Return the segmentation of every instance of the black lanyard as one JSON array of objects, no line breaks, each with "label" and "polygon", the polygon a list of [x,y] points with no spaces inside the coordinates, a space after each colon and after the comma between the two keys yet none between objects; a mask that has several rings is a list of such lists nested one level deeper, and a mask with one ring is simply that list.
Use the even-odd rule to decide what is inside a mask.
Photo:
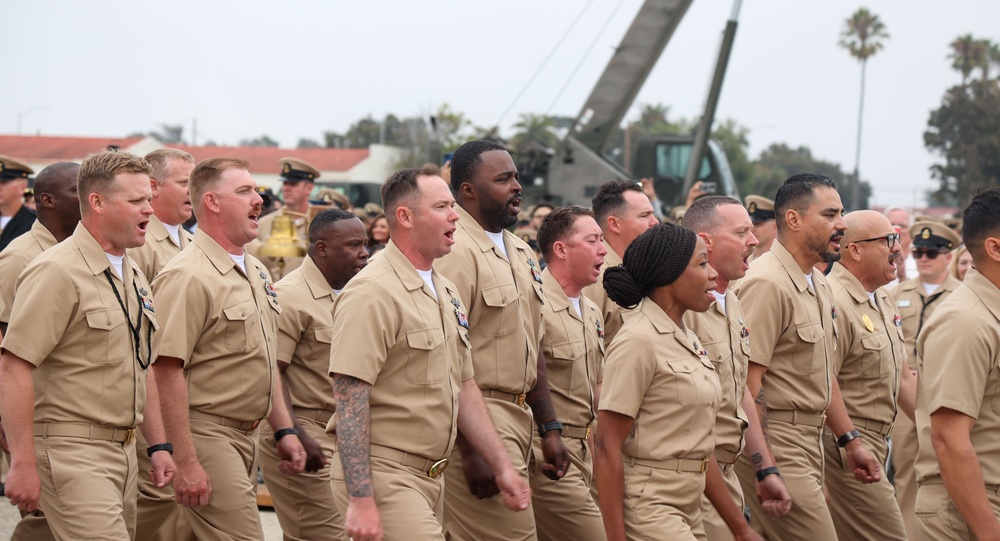
[{"label": "black lanyard", "polygon": [[105,269],[104,273],[115,294],[116,297],[126,317],[126,322],[133,338],[136,359],[141,368],[147,369],[151,361],[151,339],[152,325],[147,325],[147,361],[144,365],[141,360],[140,349],[140,332],[142,324],[142,298],[139,294],[138,289],[133,279],[132,284],[138,301],[140,305],[139,313],[137,318],[136,325],[132,325],[129,312],[114,283],[111,274],[110,269]]}]

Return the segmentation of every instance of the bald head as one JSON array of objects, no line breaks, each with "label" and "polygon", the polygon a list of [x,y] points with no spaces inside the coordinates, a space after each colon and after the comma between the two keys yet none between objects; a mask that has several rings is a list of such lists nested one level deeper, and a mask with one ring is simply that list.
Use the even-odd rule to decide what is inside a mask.
[{"label": "bald head", "polygon": [[846,244],[860,240],[871,238],[877,236],[883,236],[893,232],[893,228],[892,224],[888,218],[879,212],[871,210],[860,210],[846,214],[844,218],[848,226],[842,244]]},{"label": "bald head", "polygon": [[63,190],[67,184],[71,184],[75,185],[77,181],[80,165],[73,162],[58,162],[48,166],[38,173],[35,180],[34,187],[34,195],[36,203],[40,203],[40,194]]},{"label": "bald head", "polygon": [[872,292],[877,288],[885,285],[896,277],[896,262],[902,263],[900,257],[901,245],[895,237],[897,233],[889,219],[880,213],[870,210],[860,210],[848,214],[843,217],[848,227],[841,245],[847,246],[839,263],[860,281],[866,291]]}]

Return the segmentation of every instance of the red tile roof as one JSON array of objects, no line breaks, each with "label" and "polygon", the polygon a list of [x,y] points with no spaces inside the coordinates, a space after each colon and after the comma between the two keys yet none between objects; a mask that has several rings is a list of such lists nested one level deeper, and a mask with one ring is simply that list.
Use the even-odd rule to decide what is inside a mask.
[{"label": "red tile roof", "polygon": [[23,160],[34,162],[79,161],[92,153],[104,150],[110,145],[116,145],[124,149],[129,147],[141,141],[142,137],[123,138],[36,136],[0,135],[0,153]]},{"label": "red tile roof", "polygon": [[[219,157],[231,157],[243,159],[249,162],[251,172],[280,174],[278,162],[283,157],[294,157],[308,162],[321,171],[347,171],[367,159],[370,153],[368,149],[342,149],[320,148],[292,149],[269,147],[239,147],[171,145],[165,145],[191,153],[197,160]],[[106,149],[108,145],[116,145],[125,150],[141,141],[143,137],[122,138],[0,135],[0,153],[20,160],[38,163],[62,161],[79,161],[92,153]]]},{"label": "red tile roof", "polygon": [[294,157],[308,162],[321,171],[347,171],[369,157],[369,149],[342,149],[320,148],[290,149],[271,147],[237,147],[166,145],[183,150],[193,155],[199,161],[210,158],[221,157],[232,157],[249,161],[251,172],[280,174],[279,159],[286,157]]}]

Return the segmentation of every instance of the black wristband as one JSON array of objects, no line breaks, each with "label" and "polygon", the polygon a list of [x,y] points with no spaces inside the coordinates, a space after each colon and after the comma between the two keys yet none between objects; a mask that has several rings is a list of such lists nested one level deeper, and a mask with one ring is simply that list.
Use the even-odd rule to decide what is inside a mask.
[{"label": "black wristband", "polygon": [[172,455],[174,451],[172,444],[167,442],[159,444],[153,445],[148,447],[146,452],[148,457],[152,457],[155,452],[162,451],[166,451]]},{"label": "black wristband", "polygon": [[838,438],[837,443],[838,447],[843,448],[851,441],[861,437],[861,434],[856,430],[851,430],[846,433],[842,435]]},{"label": "black wristband", "polygon": [[274,435],[274,439],[276,443],[285,436],[290,435],[294,435],[298,436],[299,432],[294,428],[288,427],[290,428],[285,428],[275,431]]},{"label": "black wristband", "polygon": [[546,423],[544,423],[538,428],[538,432],[540,436],[544,436],[548,432],[554,430],[558,430],[562,435],[563,431],[563,425],[557,420]]},{"label": "black wristband", "polygon": [[763,481],[767,476],[772,475],[778,475],[780,478],[780,470],[776,467],[767,467],[769,468],[764,468],[756,472],[756,477],[758,481]]}]

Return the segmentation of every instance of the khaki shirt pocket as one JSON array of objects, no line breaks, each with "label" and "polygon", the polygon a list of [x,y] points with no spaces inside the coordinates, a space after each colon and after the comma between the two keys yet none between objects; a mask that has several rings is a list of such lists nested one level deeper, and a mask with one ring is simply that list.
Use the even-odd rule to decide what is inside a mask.
[{"label": "khaki shirt pocket", "polygon": [[824,330],[819,322],[803,323],[795,325],[797,338],[792,358],[793,366],[797,372],[807,374],[817,373],[824,369],[826,362],[826,355],[824,341]]},{"label": "khaki shirt pocket", "polygon": [[472,325],[480,335],[488,337],[500,337],[514,333],[516,328],[515,321],[518,316],[516,307],[511,305],[518,299],[517,287],[511,283],[483,288],[481,293],[486,306],[484,310],[478,311],[478,320]]},{"label": "khaki shirt pocket", "polygon": [[333,326],[328,326],[326,327],[319,327],[314,330],[314,337],[316,341],[321,343],[328,344],[332,344],[333,332]]},{"label": "khaki shirt pocket", "polygon": [[438,384],[444,381],[447,372],[445,347],[443,347],[445,340],[444,332],[438,328],[411,331],[406,333],[407,347],[407,360],[404,372],[405,377],[408,382],[419,385]]},{"label": "khaki shirt pocket", "polygon": [[[716,371],[719,371],[723,364],[730,362],[731,357],[731,353],[729,345],[725,340],[716,340],[709,342],[702,342],[702,346],[709,353],[708,357],[713,366]],[[715,352],[714,357],[713,352]]]},{"label": "khaki shirt pocket", "polygon": [[[131,355],[132,350],[130,333],[125,325],[124,315],[120,307],[110,309],[94,310],[86,313],[87,328],[86,332],[85,355],[88,361],[95,364],[112,364],[124,361],[126,351]],[[122,344],[128,344],[128,348],[122,347]]]},{"label": "khaki shirt pocket", "polygon": [[225,342],[227,350],[233,352],[244,352],[259,346],[261,337],[257,329],[259,315],[253,302],[248,300],[240,302],[223,309],[225,324]]},{"label": "khaki shirt pocket", "polygon": [[548,365],[548,378],[550,384],[560,389],[571,390],[579,387],[583,378],[577,376],[577,362],[584,362],[585,344],[580,340],[552,345]]},{"label": "khaki shirt pocket", "polygon": [[708,377],[699,367],[700,365],[712,369],[709,361],[702,361],[689,358],[669,360],[667,364],[674,376],[673,380],[677,392],[678,402],[683,406],[693,406],[713,404],[718,400],[706,388],[707,382],[698,380],[704,380]]},{"label": "khaki shirt pocket", "polygon": [[867,379],[875,379],[884,377],[889,374],[889,370],[888,363],[882,363],[886,353],[885,350],[890,344],[888,336],[880,334],[873,334],[861,337],[862,350],[863,348],[862,358],[861,377]]}]

